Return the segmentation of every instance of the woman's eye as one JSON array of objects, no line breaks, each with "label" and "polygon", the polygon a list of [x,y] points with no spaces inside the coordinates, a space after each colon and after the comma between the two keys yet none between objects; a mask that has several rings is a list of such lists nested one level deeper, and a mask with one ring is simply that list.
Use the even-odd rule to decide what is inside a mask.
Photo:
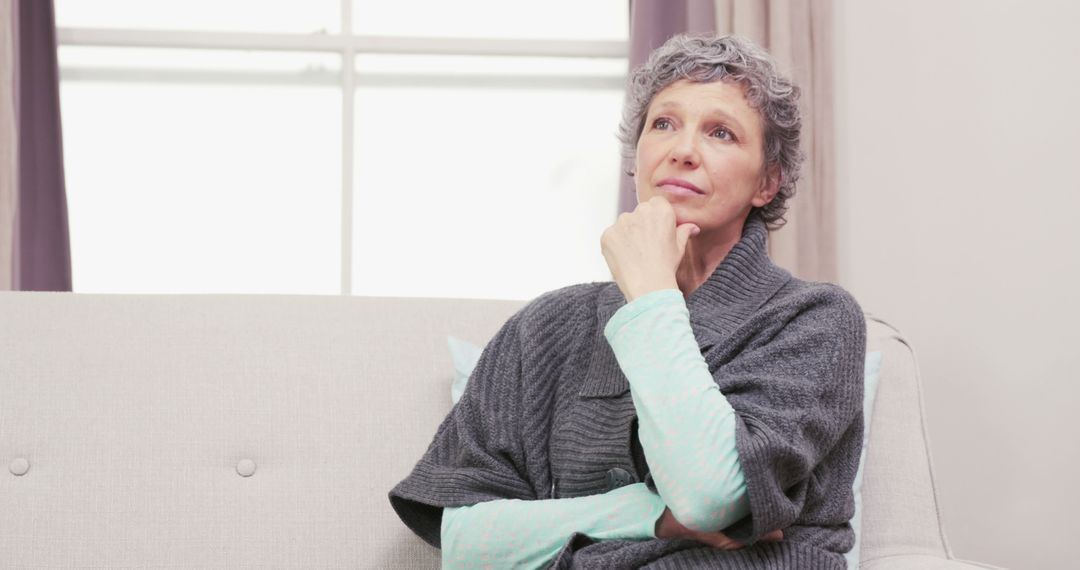
[{"label": "woman's eye", "polygon": [[665,118],[656,118],[653,123],[653,128],[658,129],[665,129],[670,127],[670,121]]},{"label": "woman's eye", "polygon": [[735,140],[734,134],[729,130],[723,127],[719,127],[712,132],[712,136],[719,138],[723,140]]}]

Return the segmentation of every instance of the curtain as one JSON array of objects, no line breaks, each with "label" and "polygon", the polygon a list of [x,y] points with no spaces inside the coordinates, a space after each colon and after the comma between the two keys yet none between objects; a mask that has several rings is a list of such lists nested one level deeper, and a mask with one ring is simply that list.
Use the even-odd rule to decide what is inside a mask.
[{"label": "curtain", "polygon": [[[788,203],[785,226],[769,235],[769,253],[774,262],[801,278],[818,281],[835,281],[837,277],[835,170],[833,132],[833,81],[831,11],[831,0],[707,0],[708,7],[692,1],[631,0],[630,65],[632,69],[643,62],[648,53],[672,35],[686,31],[731,33],[747,37],[767,49],[777,62],[782,72],[790,76],[801,89],[800,106],[802,117],[802,148],[806,155],[795,195]],[[618,211],[631,211],[636,205],[632,178],[623,176]],[[712,13],[713,23],[701,22]]]},{"label": "curtain", "polygon": [[801,89],[800,108],[802,119],[802,148],[806,156],[794,198],[790,200],[784,228],[769,234],[769,254],[775,262],[803,279],[822,281],[837,280],[835,157],[833,133],[833,73],[831,0],[716,0],[716,28],[718,32],[743,35],[765,47],[779,64],[781,71],[790,76]]},{"label": "curtain", "polygon": [[59,80],[53,0],[11,0],[14,26],[14,86],[16,146],[16,192],[13,235],[12,289],[28,291],[72,291],[70,246],[64,171],[59,94]]}]

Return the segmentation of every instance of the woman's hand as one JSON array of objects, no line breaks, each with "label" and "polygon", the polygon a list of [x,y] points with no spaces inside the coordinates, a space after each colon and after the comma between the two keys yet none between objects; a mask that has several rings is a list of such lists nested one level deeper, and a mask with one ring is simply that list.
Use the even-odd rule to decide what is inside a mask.
[{"label": "woman's hand", "polygon": [[[669,509],[665,508],[663,514],[657,521],[654,535],[658,538],[690,538],[717,548],[728,550],[736,550],[746,546],[720,532],[706,532],[694,531],[685,527],[674,517]],[[783,539],[783,531],[778,529],[763,536],[761,541],[779,541]]]},{"label": "woman's hand", "polygon": [[676,227],[676,218],[672,206],[661,197],[657,196],[646,202],[640,203],[633,212],[620,214],[615,224],[605,230],[601,238],[602,251],[614,279],[628,302],[649,292],[670,288],[677,288],[676,271],[684,253],[687,241],[701,230],[695,223],[685,223]]}]

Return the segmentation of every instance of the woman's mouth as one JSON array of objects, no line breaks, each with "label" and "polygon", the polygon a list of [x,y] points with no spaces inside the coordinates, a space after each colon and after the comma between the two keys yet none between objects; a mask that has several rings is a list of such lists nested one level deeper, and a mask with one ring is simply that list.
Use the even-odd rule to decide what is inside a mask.
[{"label": "woman's mouth", "polygon": [[695,185],[682,179],[669,178],[659,181],[658,186],[665,194],[675,197],[693,197],[705,194],[703,191]]}]

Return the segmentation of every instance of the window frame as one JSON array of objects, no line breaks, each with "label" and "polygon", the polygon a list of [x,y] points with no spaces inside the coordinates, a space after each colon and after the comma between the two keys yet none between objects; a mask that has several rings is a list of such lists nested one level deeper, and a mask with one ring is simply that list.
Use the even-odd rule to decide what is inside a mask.
[{"label": "window frame", "polygon": [[[355,94],[358,84],[371,85],[395,81],[385,76],[358,77],[355,61],[358,55],[381,54],[629,59],[628,41],[408,37],[353,34],[352,29],[352,0],[341,0],[341,33],[268,33],[179,30],[140,30],[113,28],[81,28],[61,27],[56,30],[58,46],[74,46],[311,52],[335,53],[341,56],[341,69],[339,73],[322,70],[306,70],[302,72],[256,72],[241,74],[194,70],[167,70],[151,68],[125,69],[96,68],[60,69],[61,80],[127,81],[144,82],[182,81],[186,83],[217,84],[237,82],[267,84],[339,85],[342,95],[341,150],[342,154],[340,295],[352,295],[353,251],[354,146]],[[624,88],[625,77],[577,75],[570,76],[516,77],[512,81],[540,80],[549,85],[572,85],[579,88],[598,89]],[[435,87],[452,85],[455,80],[443,74],[415,75],[416,80]]]}]

